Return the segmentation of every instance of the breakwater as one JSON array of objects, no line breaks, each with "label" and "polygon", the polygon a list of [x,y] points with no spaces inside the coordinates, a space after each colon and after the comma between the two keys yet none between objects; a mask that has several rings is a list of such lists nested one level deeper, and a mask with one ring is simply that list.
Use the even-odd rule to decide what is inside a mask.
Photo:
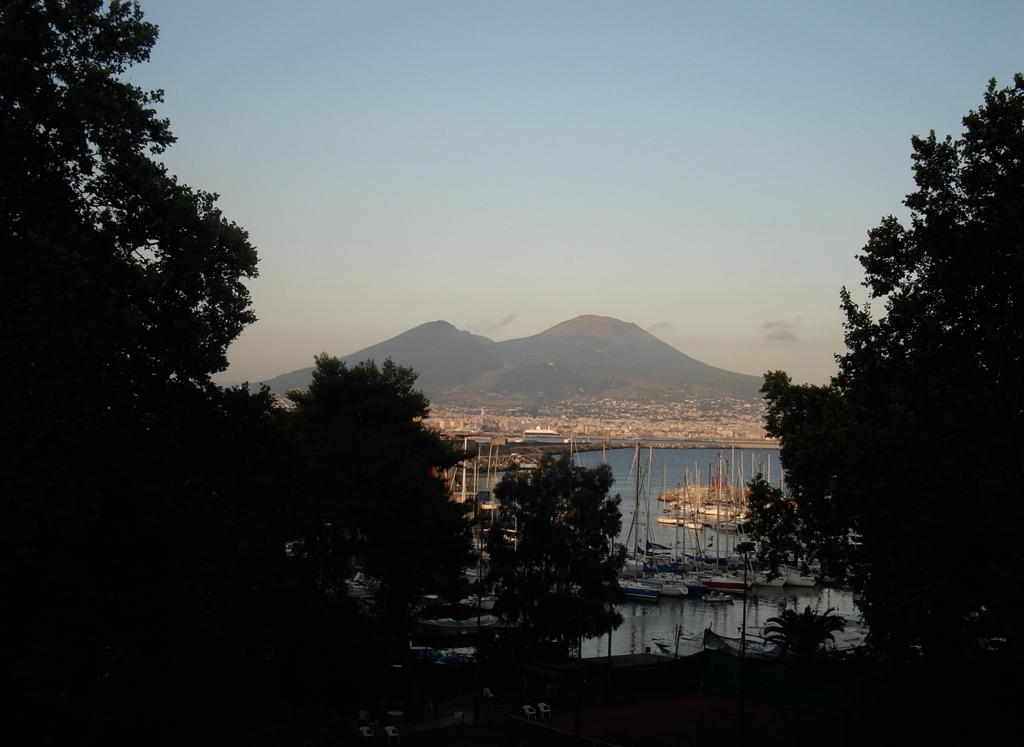
[{"label": "breakwater", "polygon": [[545,455],[557,456],[573,454],[629,450],[635,450],[638,444],[643,449],[684,451],[699,450],[703,451],[752,450],[778,450],[778,443],[770,441],[730,441],[712,442],[652,441],[576,442],[528,441],[514,442],[494,439],[489,443],[468,443],[467,450],[470,455],[468,462],[469,467],[500,472],[535,461]]}]

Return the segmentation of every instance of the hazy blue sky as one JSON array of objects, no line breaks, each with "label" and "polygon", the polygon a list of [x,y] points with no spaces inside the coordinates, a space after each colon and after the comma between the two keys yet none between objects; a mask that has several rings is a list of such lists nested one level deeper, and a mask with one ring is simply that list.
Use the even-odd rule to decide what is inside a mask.
[{"label": "hazy blue sky", "polygon": [[231,367],[221,380],[261,379],[309,365],[318,351],[345,354],[439,318],[496,340],[529,335],[582,313],[603,314],[631,321],[707,363],[750,374],[783,367],[799,380],[825,381],[842,346],[838,290],[862,279],[855,255],[883,214],[904,214],[899,201],[911,190],[909,138],[916,133],[959,134],[961,115],[978,106],[988,77],[1006,86],[1024,66],[1024,2],[1010,2],[384,2],[213,0],[142,0],[147,18],[161,26],[152,61],[130,73],[137,84],[167,91],[162,110],[179,139],[165,160],[184,183],[219,193],[224,214],[248,229],[261,257],[259,279],[250,284],[258,320],[230,349]]}]

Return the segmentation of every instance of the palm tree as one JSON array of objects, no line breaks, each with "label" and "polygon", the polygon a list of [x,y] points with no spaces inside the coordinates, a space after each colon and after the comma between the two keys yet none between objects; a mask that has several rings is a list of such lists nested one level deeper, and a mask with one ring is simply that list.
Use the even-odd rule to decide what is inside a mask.
[{"label": "palm tree", "polygon": [[784,653],[800,657],[811,656],[820,649],[826,641],[834,640],[833,633],[845,629],[845,620],[839,616],[830,614],[834,608],[829,608],[823,614],[814,613],[808,605],[801,614],[789,609],[784,610],[779,616],[769,618],[764,630],[766,640],[776,643],[782,648]]}]

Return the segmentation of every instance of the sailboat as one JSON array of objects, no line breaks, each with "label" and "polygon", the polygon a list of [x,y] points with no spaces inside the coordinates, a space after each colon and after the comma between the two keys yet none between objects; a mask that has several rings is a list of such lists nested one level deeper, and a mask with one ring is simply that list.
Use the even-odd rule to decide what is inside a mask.
[{"label": "sailboat", "polygon": [[753,586],[764,587],[782,587],[786,581],[786,576],[779,575],[771,579],[766,571],[758,571],[753,576],[751,582]]},{"label": "sailboat", "polygon": [[[709,591],[724,592],[731,594],[745,594],[750,584],[737,575],[717,574],[705,579],[705,585]],[[720,517],[724,509],[722,497],[723,489],[727,486],[723,471],[722,455],[719,453],[717,461],[718,476],[709,478],[709,488],[714,488],[717,499],[715,509]],[[728,563],[728,556],[722,557],[721,541],[724,536],[717,531],[714,538],[715,550],[715,563],[716,569],[720,569],[723,562]]]},{"label": "sailboat", "polygon": [[641,485],[640,446],[637,442],[635,455],[636,469],[636,484],[634,509],[632,521],[626,537],[627,545],[634,548],[632,568],[634,573],[639,575],[632,578],[620,580],[620,585],[627,598],[648,601],[656,601],[660,595],[660,584],[649,582],[642,577],[645,560],[640,557],[639,537],[640,499]]},{"label": "sailboat", "polygon": [[620,587],[627,598],[642,601],[658,601],[661,594],[662,589],[660,584],[653,583],[638,579],[625,579],[620,581]]},{"label": "sailboat", "polygon": [[806,574],[795,568],[780,568],[780,572],[782,576],[785,585],[803,587],[812,587],[816,586],[816,578],[812,575]]}]

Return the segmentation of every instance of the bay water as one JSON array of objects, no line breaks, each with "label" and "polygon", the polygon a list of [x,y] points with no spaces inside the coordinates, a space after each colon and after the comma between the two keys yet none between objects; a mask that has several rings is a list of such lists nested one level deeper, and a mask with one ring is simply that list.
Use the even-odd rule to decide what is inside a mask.
[{"label": "bay water", "polygon": [[[776,486],[783,484],[778,449],[702,448],[650,448],[643,446],[573,454],[574,462],[590,468],[606,462],[611,467],[615,481],[611,493],[621,496],[622,528],[619,540],[631,550],[649,540],[683,553],[700,548],[710,557],[730,555],[737,541],[736,532],[719,532],[707,527],[697,530],[656,522],[657,516],[675,516],[665,503],[656,500],[664,491],[686,485],[699,486],[702,493],[714,497],[713,480],[740,486],[760,472]],[[663,652],[658,643],[681,656],[698,652],[703,646],[703,631],[710,628],[716,634],[732,638],[739,637],[743,619],[744,599],[737,596],[733,602],[710,603],[698,598],[663,598],[656,602],[626,602],[617,607],[625,622],[611,634],[611,654]],[[747,634],[755,634],[772,618],[788,608],[801,611],[806,607],[820,613],[830,608],[841,613],[857,612],[851,592],[827,587],[754,587],[746,597]],[[608,635],[584,641],[583,657],[600,657],[608,654]]]}]

